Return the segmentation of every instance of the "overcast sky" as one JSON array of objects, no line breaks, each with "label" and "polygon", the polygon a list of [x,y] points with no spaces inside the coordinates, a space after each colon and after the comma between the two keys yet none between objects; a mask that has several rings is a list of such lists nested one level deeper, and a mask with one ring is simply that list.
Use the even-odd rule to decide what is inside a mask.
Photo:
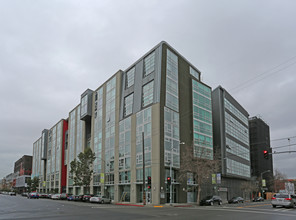
[{"label": "overcast sky", "polygon": [[[131,0],[106,1],[46,0],[0,0],[0,110],[0,179],[13,171],[14,162],[24,155],[32,155],[33,144],[40,136],[43,129],[50,128],[62,118],[67,118],[69,112],[79,103],[81,94],[88,88],[95,90],[119,69],[124,70],[162,40],[167,42],[199,69],[202,73],[202,81],[214,88],[221,84],[252,116],[260,115],[269,125],[271,140],[282,139],[278,141],[271,141],[272,147],[291,145],[290,150],[296,150],[296,118],[295,114],[296,104],[296,12],[296,0],[246,0],[191,0],[151,0],[147,1]],[[296,153],[274,155],[274,166],[290,178],[296,178]],[[288,151],[289,147],[274,149],[278,151]]]}]

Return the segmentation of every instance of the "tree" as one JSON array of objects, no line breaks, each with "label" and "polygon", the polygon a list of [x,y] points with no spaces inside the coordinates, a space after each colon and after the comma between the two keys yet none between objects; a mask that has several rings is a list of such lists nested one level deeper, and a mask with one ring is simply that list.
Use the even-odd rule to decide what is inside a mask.
[{"label": "tree", "polygon": [[200,197],[203,185],[208,182],[209,182],[209,178],[219,170],[219,163],[217,160],[205,159],[206,154],[206,150],[203,148],[198,158],[193,155],[193,147],[188,147],[190,148],[185,148],[183,152],[182,153],[182,161],[179,178],[181,180],[187,180],[187,173],[192,173],[195,180],[196,185],[197,189],[197,203],[199,206]]},{"label": "tree", "polygon": [[284,189],[285,187],[284,183],[287,178],[286,174],[283,173],[276,169],[275,168],[273,180],[274,192],[278,192],[280,190]]},{"label": "tree", "polygon": [[74,176],[73,181],[74,181],[74,185],[79,186],[83,186],[87,188],[88,190],[91,181],[93,170],[93,163],[95,159],[95,155],[90,148],[86,148],[85,150],[78,155],[78,159],[74,159],[70,164],[71,169],[70,172]]},{"label": "tree", "polygon": [[40,180],[39,178],[35,176],[33,179],[28,179],[27,186],[28,184],[28,191],[36,191],[39,186]]}]

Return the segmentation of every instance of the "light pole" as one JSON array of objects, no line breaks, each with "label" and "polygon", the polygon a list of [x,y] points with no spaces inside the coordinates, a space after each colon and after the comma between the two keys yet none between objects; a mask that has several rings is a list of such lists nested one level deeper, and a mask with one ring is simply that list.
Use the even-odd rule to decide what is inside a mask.
[{"label": "light pole", "polygon": [[261,197],[263,194],[263,174],[270,172],[271,172],[271,170],[267,170],[265,171],[260,174],[261,176],[261,195],[262,193]]}]

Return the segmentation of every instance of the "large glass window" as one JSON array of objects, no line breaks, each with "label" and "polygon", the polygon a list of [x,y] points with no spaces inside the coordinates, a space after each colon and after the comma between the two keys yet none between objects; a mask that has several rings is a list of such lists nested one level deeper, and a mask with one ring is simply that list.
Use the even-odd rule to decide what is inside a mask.
[{"label": "large glass window", "polygon": [[234,141],[226,137],[226,145],[230,147],[226,147],[226,151],[242,158],[248,161],[250,161],[250,153],[249,149]]},{"label": "large glass window", "polygon": [[152,81],[143,86],[143,90],[142,105],[144,107],[152,103],[153,103],[153,95],[154,85],[154,81]]},{"label": "large glass window", "polygon": [[150,167],[151,163],[151,149],[152,145],[151,130],[151,107],[149,107],[137,113],[136,118],[137,118],[136,143],[136,166],[138,167],[142,167],[143,161],[143,153],[142,144],[143,146],[142,137],[142,133],[144,133],[144,141],[145,161],[145,165]]},{"label": "large glass window", "polygon": [[155,52],[153,52],[150,54],[145,58],[144,59],[144,77],[152,73],[155,69]]},{"label": "large glass window", "polygon": [[171,160],[172,162],[173,167],[178,168],[180,167],[180,153],[179,132],[179,113],[176,112],[165,107],[164,116],[165,121],[164,122],[164,126],[165,136],[164,140],[165,152],[164,156],[165,164],[166,166],[170,166]]},{"label": "large glass window", "polygon": [[227,173],[233,174],[241,176],[250,177],[250,166],[245,164],[243,164],[237,161],[228,158],[226,159],[227,167]]},{"label": "large glass window", "polygon": [[179,107],[178,96],[178,58],[174,53],[169,50],[167,50],[167,60],[166,79],[166,106],[178,112]]},{"label": "large glass window", "polygon": [[[105,171],[107,176],[114,177],[114,170],[115,148],[115,112],[116,84],[116,77],[113,77],[112,79],[107,82],[106,95],[106,113],[105,134]],[[114,179],[113,182],[114,184]]]},{"label": "large glass window", "polygon": [[240,112],[234,105],[225,98],[224,99],[225,108],[229,110],[232,113],[239,119],[247,126],[248,126],[248,117],[247,117]]},{"label": "large glass window", "polygon": [[229,113],[225,112],[225,121],[226,133],[230,135],[244,143],[244,144],[249,145],[249,129],[240,122],[230,115]]},{"label": "large glass window", "polygon": [[94,185],[99,185],[100,183],[100,175],[102,171],[102,167],[101,165],[103,160],[102,157],[102,135],[103,117],[102,115],[103,111],[103,88],[101,88],[96,92],[95,109],[94,129],[94,152],[96,157],[94,163]]},{"label": "large glass window", "polygon": [[126,74],[126,88],[128,88],[132,86],[133,84],[134,86],[134,79],[135,71],[135,67],[133,67],[133,68],[129,70]]},{"label": "large glass window", "polygon": [[193,92],[192,90],[193,104],[193,129],[194,147],[193,151],[195,157],[198,157],[208,159],[213,159],[213,147],[212,120],[211,97],[211,92],[210,88],[209,88],[195,80],[192,80],[192,86]]},{"label": "large glass window", "polygon": [[86,94],[83,98],[82,96],[81,103],[81,114],[82,116],[86,114],[87,114],[87,100],[88,96]]},{"label": "large glass window", "polygon": [[126,97],[125,96],[124,103],[124,116],[128,116],[128,115],[132,114],[133,102],[133,93],[131,94]]}]

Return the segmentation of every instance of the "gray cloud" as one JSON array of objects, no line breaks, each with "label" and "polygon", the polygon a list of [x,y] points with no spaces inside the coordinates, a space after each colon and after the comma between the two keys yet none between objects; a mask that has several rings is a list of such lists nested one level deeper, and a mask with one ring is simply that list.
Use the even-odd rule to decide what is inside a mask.
[{"label": "gray cloud", "polygon": [[[95,89],[99,86],[119,69],[125,69],[160,41],[165,40],[181,53],[202,72],[202,80],[214,88],[220,84],[228,90],[247,109],[251,116],[260,114],[270,126],[272,139],[295,136],[296,126],[296,118],[294,112],[296,105],[294,94],[296,94],[295,75],[296,65],[270,75],[257,83],[244,88],[244,84],[232,92],[231,89],[282,63],[286,60],[296,55],[295,1],[289,0],[238,1],[232,0],[190,1],[131,1],[85,1],[71,0],[55,1],[9,0],[1,2],[0,13],[0,91],[1,97],[0,132],[0,178],[13,171],[14,162],[23,155],[32,153],[32,146],[44,128],[49,128],[62,118],[68,118],[68,112],[78,104],[81,93],[88,88]],[[275,167],[288,175],[295,178],[293,154],[274,155]],[[276,141],[272,146],[278,146]]]}]

